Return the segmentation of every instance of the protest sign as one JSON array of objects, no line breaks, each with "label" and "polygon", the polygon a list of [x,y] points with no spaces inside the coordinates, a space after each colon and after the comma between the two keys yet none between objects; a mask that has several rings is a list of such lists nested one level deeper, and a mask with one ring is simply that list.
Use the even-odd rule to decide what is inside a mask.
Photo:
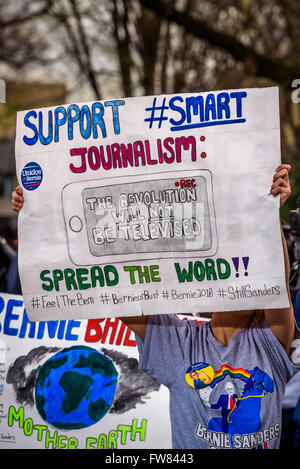
[{"label": "protest sign", "polygon": [[[29,321],[21,296],[1,294],[0,302],[0,449],[112,449],[116,450],[141,449],[171,449],[171,433],[169,409],[169,393],[166,387],[138,368],[138,354],[134,334],[117,318],[105,318],[85,320]],[[300,360],[299,330],[291,346],[290,359],[298,367]],[[178,319],[199,324],[210,319],[189,315],[177,315]],[[222,365],[220,369],[212,371],[217,382],[227,366]],[[209,444],[214,447],[222,447],[222,440],[217,438]],[[242,383],[241,374],[242,368],[238,368],[235,378]],[[220,436],[220,432],[211,432],[216,437]],[[108,374],[108,370],[112,370],[112,380]],[[199,389],[200,397],[203,389]]]},{"label": "protest sign", "polygon": [[279,220],[279,200],[269,194],[273,175],[280,162],[280,134],[278,88],[269,88],[219,91],[194,94],[152,96],[67,105],[19,112],[17,119],[16,154],[17,175],[24,192],[25,202],[19,217],[19,266],[24,300],[29,317],[34,320],[62,319],[235,310],[262,308],[278,308],[288,306]]},{"label": "protest sign", "polygon": [[[149,375],[138,369],[138,353],[133,333],[120,322],[119,318],[39,322],[30,322],[25,311],[22,297],[3,294],[0,298],[0,449],[147,449],[171,448],[171,438],[168,390]],[[112,395],[109,400],[107,385],[99,389],[100,373],[105,371],[100,360],[110,363],[111,368],[115,369],[114,378],[116,389],[111,387]],[[76,352],[78,356],[73,366],[69,367],[69,355]],[[82,366],[82,355],[91,350],[90,356]],[[103,403],[104,399],[107,404],[100,415],[98,403]],[[98,357],[98,371],[95,365],[95,357]],[[70,381],[73,375],[77,380]],[[91,412],[96,406],[97,412]],[[97,399],[92,397],[98,393]]]}]

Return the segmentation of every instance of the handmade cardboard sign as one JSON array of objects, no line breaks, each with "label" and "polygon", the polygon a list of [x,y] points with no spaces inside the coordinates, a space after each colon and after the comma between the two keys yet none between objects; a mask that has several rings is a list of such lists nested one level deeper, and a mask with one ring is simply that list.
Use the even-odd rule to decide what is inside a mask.
[{"label": "handmade cardboard sign", "polygon": [[152,96],[66,105],[19,112],[17,120],[16,153],[17,176],[23,189],[25,202],[19,216],[19,267],[24,300],[30,320],[39,320],[221,311],[288,306],[279,220],[279,200],[270,194],[273,175],[280,162],[280,135],[278,87],[219,91],[194,94]]},{"label": "handmade cardboard sign", "polygon": [[[171,433],[169,417],[169,398],[167,388],[138,368],[138,352],[133,332],[124,326],[118,318],[29,322],[21,296],[0,295],[1,326],[0,331],[0,449],[109,449],[114,450],[171,448]],[[161,408],[159,415],[156,408]]]},{"label": "handmade cardboard sign", "polygon": [[[0,449],[99,449],[124,450],[171,449],[172,443],[169,409],[169,395],[168,388],[139,368],[139,356],[134,334],[117,318],[103,318],[84,320],[29,321],[21,296],[2,294],[0,300]],[[234,401],[238,392],[240,402],[249,402],[249,387],[256,395],[256,399],[250,399],[256,407],[268,406],[268,387],[262,395],[257,393],[249,383],[253,383],[253,373],[262,372],[258,369],[236,368],[223,364],[215,370],[210,364],[201,362],[193,364],[186,369],[177,369],[178,381],[185,378],[182,391],[184,396],[184,387],[191,387],[212,415],[211,421],[224,421],[224,407],[218,403],[227,396],[226,388],[234,386]],[[239,449],[243,443],[246,448],[267,448],[280,430],[281,421],[267,428],[256,428],[255,433],[235,433],[232,439],[226,436],[232,431],[229,423],[228,433],[220,432],[220,428],[203,426],[196,415],[195,440],[207,442],[207,448],[226,449]],[[292,408],[291,402],[297,402],[299,390],[295,388],[300,378],[299,372],[287,385],[284,403]],[[300,339],[299,330],[291,346],[290,360],[297,367],[300,363]],[[205,327],[203,318],[190,315],[176,315],[182,322],[190,321],[190,326]],[[239,405],[230,409],[235,415],[233,426],[245,420],[243,406]],[[113,453],[101,451],[97,457],[108,454],[107,458],[112,457]],[[170,363],[170,368],[175,372],[176,363]],[[182,406],[186,404],[182,396]]]}]

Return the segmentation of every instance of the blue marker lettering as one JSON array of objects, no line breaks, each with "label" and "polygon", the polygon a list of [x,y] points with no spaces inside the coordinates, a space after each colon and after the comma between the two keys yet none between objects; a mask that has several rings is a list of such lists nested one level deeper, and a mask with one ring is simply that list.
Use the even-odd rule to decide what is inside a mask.
[{"label": "blue marker lettering", "polygon": [[37,335],[37,339],[42,339],[44,336],[45,331],[45,327],[47,324],[48,334],[49,338],[55,338],[56,332],[58,325],[58,321],[50,321],[44,322],[46,321],[40,321],[39,324]]},{"label": "blue marker lettering", "polygon": [[84,139],[88,139],[91,135],[91,116],[89,107],[87,105],[83,105],[80,112],[80,132],[81,134]]},{"label": "blue marker lettering", "polygon": [[[111,107],[113,130],[116,135],[120,134],[120,129],[119,106],[125,105],[125,100],[117,100],[115,101],[107,101],[103,104],[99,102],[92,103],[91,107],[88,105],[83,105],[80,107],[76,104],[72,104],[66,108],[62,106],[58,106],[53,110],[48,110],[48,115],[46,115],[47,111],[43,110],[39,111],[38,116],[35,110],[27,112],[24,118],[24,125],[34,132],[32,136],[23,135],[23,141],[28,145],[33,145],[39,141],[44,145],[48,145],[53,142],[59,142],[61,129],[65,126],[67,129],[67,137],[69,141],[73,140],[75,124],[77,123],[76,130],[79,130],[81,137],[86,140],[92,137],[98,139],[99,127],[103,138],[107,137],[104,115],[105,107]],[[38,119],[38,123],[33,121]]]},{"label": "blue marker lettering", "polygon": [[7,304],[6,313],[4,323],[3,333],[8,335],[15,336],[18,334],[18,329],[12,328],[10,326],[11,321],[20,319],[18,314],[13,314],[13,311],[14,307],[22,307],[23,305],[23,301],[19,301],[11,299],[10,299]]},{"label": "blue marker lettering", "polygon": [[192,122],[191,109],[191,107],[193,111],[193,115],[199,115],[199,119],[201,122],[204,121],[204,101],[202,96],[197,96],[195,97],[190,97],[186,98],[186,109],[187,123],[191,123]]},{"label": "blue marker lettering", "polygon": [[[68,108],[68,138],[69,140],[73,140],[73,124],[78,121],[80,116],[80,112],[78,106],[74,104],[75,105],[70,105]],[[76,112],[72,115],[72,111]]]},{"label": "blue marker lettering", "polygon": [[25,115],[24,120],[24,122],[25,126],[33,130],[34,134],[34,136],[30,138],[25,135],[23,137],[23,141],[28,145],[34,145],[38,140],[38,131],[35,124],[29,121],[30,117],[34,117],[36,120],[37,116],[37,113],[34,111],[30,111]]},{"label": "blue marker lettering", "polygon": [[[55,117],[54,118],[55,125],[54,136],[54,141],[57,142],[59,141],[59,127],[64,125],[66,123],[67,119],[67,113],[65,108],[63,107],[57,107],[54,112]],[[59,114],[63,114],[62,118],[59,118]]]},{"label": "blue marker lettering", "polygon": [[169,108],[177,112],[181,115],[181,119],[177,121],[172,118],[170,119],[170,123],[177,126],[180,125],[185,122],[186,114],[185,116],[185,112],[181,107],[174,105],[175,101],[183,102],[183,98],[179,96],[178,97],[174,97],[170,99],[169,104]]},{"label": "blue marker lettering", "polygon": [[65,337],[66,340],[78,340],[78,335],[72,335],[72,329],[76,327],[80,327],[80,321],[69,320],[68,323],[68,324]]},{"label": "blue marker lettering", "polygon": [[205,121],[211,120],[210,119],[210,112],[211,114],[211,118],[214,120],[216,120],[216,107],[215,98],[214,94],[211,93],[207,95],[205,103]]},{"label": "blue marker lettering", "polygon": [[[97,102],[92,104],[92,110],[93,130],[93,138],[97,139],[98,137],[98,131],[97,127],[100,126],[103,138],[106,138],[106,129],[103,117],[104,113],[104,109],[103,105],[99,102]],[[95,111],[99,110],[99,112]]]},{"label": "blue marker lettering", "polygon": [[[1,296],[0,299],[0,312],[1,314],[4,309],[5,303],[3,298]],[[1,325],[0,323],[0,325],[0,333],[2,328]]]},{"label": "blue marker lettering", "polygon": [[247,96],[247,94],[244,90],[243,92],[232,92],[230,95],[231,98],[235,98],[236,100],[236,117],[238,118],[242,117],[242,99]]},{"label": "blue marker lettering", "polygon": [[52,142],[53,136],[53,119],[52,112],[50,111],[48,111],[48,136],[46,137],[44,137],[43,132],[43,114],[41,110],[39,113],[39,131],[40,141],[43,145],[47,145]]},{"label": "blue marker lettering", "polygon": [[228,93],[224,92],[217,95],[217,105],[218,119],[222,120],[223,118],[223,110],[225,113],[226,120],[230,118],[230,108],[229,106],[230,98]]},{"label": "blue marker lettering", "polygon": [[66,321],[64,320],[63,320],[59,322],[59,326],[57,336],[58,339],[63,339],[64,337],[64,333],[66,325]]},{"label": "blue marker lettering", "polygon": [[35,334],[35,322],[31,321],[29,321],[27,313],[25,309],[24,308],[23,318],[20,330],[19,337],[20,338],[24,338],[26,335],[27,329],[28,323],[30,327],[28,337],[30,338],[34,338]]},{"label": "blue marker lettering", "polygon": [[107,107],[110,106],[112,107],[113,116],[113,120],[114,130],[115,134],[120,134],[120,126],[119,117],[118,106],[126,104],[124,100],[119,100],[121,101],[107,101],[103,104]]}]

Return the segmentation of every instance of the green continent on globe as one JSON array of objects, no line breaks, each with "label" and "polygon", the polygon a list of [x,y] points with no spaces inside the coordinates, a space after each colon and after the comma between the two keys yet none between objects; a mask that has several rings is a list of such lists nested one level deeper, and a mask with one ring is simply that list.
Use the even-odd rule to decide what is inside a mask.
[{"label": "green continent on globe", "polygon": [[112,365],[111,360],[104,356],[99,355],[99,353],[90,353],[88,357],[81,355],[78,360],[74,367],[77,368],[84,368],[89,367],[93,374],[100,374],[104,377],[111,377],[117,375],[117,372]]},{"label": "green continent on globe", "polygon": [[64,399],[62,403],[62,410],[67,414],[76,409],[77,409],[82,399],[89,389],[93,382],[93,381],[89,376],[79,373],[72,371],[70,371],[63,374],[59,382],[60,385],[66,394]]},{"label": "green continent on globe", "polygon": [[107,402],[100,397],[96,402],[90,402],[88,408],[88,414],[90,418],[94,421],[98,421],[99,420],[106,414],[110,407]]}]

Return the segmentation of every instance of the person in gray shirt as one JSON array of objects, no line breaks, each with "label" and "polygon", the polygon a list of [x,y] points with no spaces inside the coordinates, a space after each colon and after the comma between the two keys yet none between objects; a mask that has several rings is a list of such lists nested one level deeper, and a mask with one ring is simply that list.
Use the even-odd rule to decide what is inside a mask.
[{"label": "person in gray shirt", "polygon": [[[123,322],[135,332],[140,358],[139,367],[149,373],[170,390],[170,415],[172,434],[172,445],[174,449],[206,449],[210,448],[225,449],[265,449],[280,448],[282,402],[286,384],[296,371],[288,357],[295,330],[293,308],[290,300],[290,308],[259,311],[240,311],[212,313],[212,321],[197,325],[195,321],[182,321],[174,315],[161,315],[120,318]],[[291,192],[289,178],[290,166],[281,164],[276,170],[270,192],[275,196],[280,195],[280,207],[284,204]],[[289,262],[285,240],[282,233],[287,289],[289,276]]]}]

